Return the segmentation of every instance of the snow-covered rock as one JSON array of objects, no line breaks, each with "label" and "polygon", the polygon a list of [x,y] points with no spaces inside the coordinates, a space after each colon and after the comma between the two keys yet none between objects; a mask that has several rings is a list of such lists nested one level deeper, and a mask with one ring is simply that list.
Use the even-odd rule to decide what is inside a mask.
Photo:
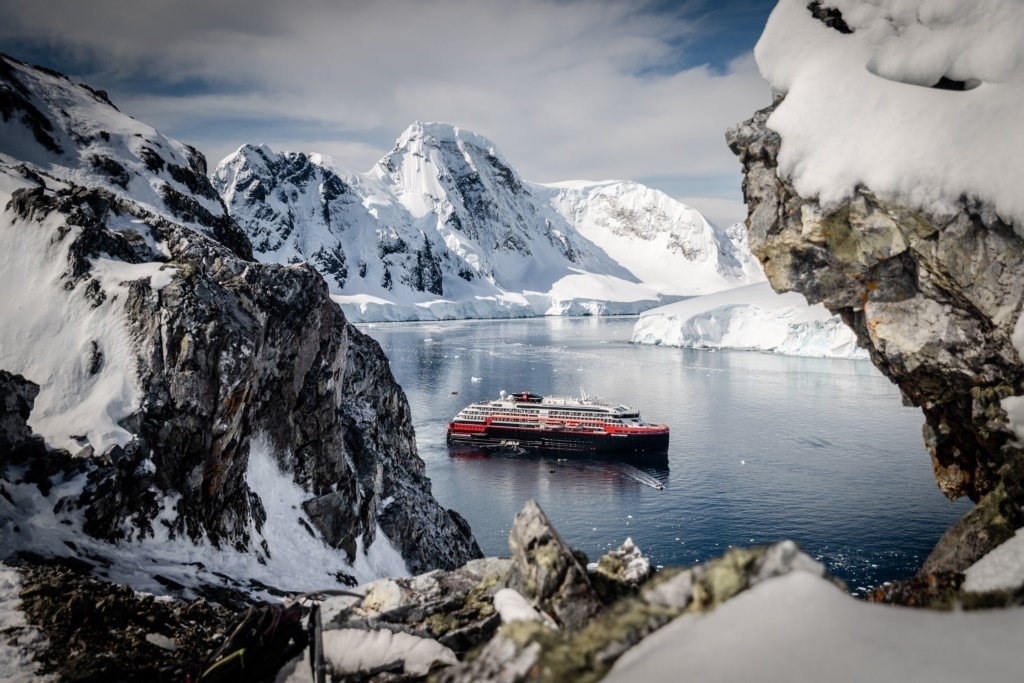
[{"label": "snow-covered rock", "polygon": [[1024,131],[1019,117],[1024,69],[1024,4],[1011,0],[960,3],[929,0],[825,1],[781,0],[774,11],[755,51],[759,67],[778,95],[774,104],[727,131],[727,141],[744,166],[750,245],[775,290],[800,292],[812,303],[821,303],[851,326],[875,365],[899,386],[906,404],[920,406],[925,416],[924,439],[940,490],[950,498],[967,495],[979,504],[943,536],[921,572],[961,572],[1024,526],[1024,361],[1024,327],[1019,323],[1024,299],[1024,206],[1018,186],[1024,150]]},{"label": "snow-covered rock", "polygon": [[766,282],[686,300],[654,309],[642,315],[635,325],[631,341],[635,343],[695,348],[732,349],[748,349],[793,356],[868,359],[867,352],[857,347],[855,333],[822,305],[809,306],[799,293],[776,294]]},{"label": "snow-covered rock", "polygon": [[251,258],[251,247],[243,232],[227,215],[226,208],[208,178],[206,160],[197,149],[164,136],[151,127],[119,112],[103,91],[76,84],[59,72],[29,67],[8,57],[0,60],[0,115],[3,134],[0,138],[0,162],[14,166],[20,164],[72,185],[104,189],[120,197],[129,197],[142,208],[213,237],[244,258]]},{"label": "snow-covered rock", "polygon": [[[1024,624],[1024,607],[997,611],[945,612],[866,604],[847,595],[828,580],[804,571],[795,571],[757,585],[706,614],[686,614],[650,636],[621,657],[604,680],[610,682],[678,680],[682,671],[691,680],[710,681],[858,681],[957,682],[969,679],[1014,680],[1024,663],[1024,655],[1015,641]],[[950,647],[950,634],[956,634],[956,647]]]},{"label": "snow-covered rock", "polygon": [[1018,591],[1024,584],[1024,530],[1018,529],[1014,536],[988,553],[964,571],[965,579],[963,589],[969,592],[1008,591]]},{"label": "snow-covered rock", "polygon": [[403,133],[392,150],[368,173],[349,172],[321,154],[275,153],[265,146],[244,146],[218,164],[212,180],[232,215],[250,236],[258,259],[277,263],[310,262],[325,275],[335,299],[354,321],[637,313],[676,297],[716,291],[763,279],[748,250],[695,211],[654,190],[632,182],[535,184],[524,181],[490,140],[444,123],[415,124]]},{"label": "snow-covered rock", "polygon": [[[786,95],[768,123],[784,140],[778,159],[780,174],[792,181],[797,192],[831,209],[856,196],[858,187],[866,187],[881,198],[938,216],[958,212],[962,196],[973,197],[1006,222],[1024,226],[1024,200],[1018,182],[1024,170],[1024,132],[1019,113],[1024,104],[1024,5],[1016,0],[977,0],[967,3],[928,0],[825,0],[815,16],[804,0],[781,0],[773,12],[754,53],[761,73],[775,91]],[[827,9],[836,14],[841,24],[822,21]]]},{"label": "snow-covered rock", "polygon": [[504,588],[496,592],[493,598],[495,611],[500,615],[503,624],[518,621],[537,621],[545,623],[556,629],[554,622],[546,615],[534,609],[522,594],[512,589]]},{"label": "snow-covered rock", "polygon": [[[480,553],[464,520],[436,504],[416,450],[407,400],[392,376],[380,346],[347,323],[318,272],[306,264],[283,266],[253,262],[249,240],[229,216],[205,176],[202,156],[118,112],[103,96],[58,76],[0,56],[0,292],[0,368],[39,385],[4,410],[4,428],[34,400],[28,423],[53,452],[43,453],[39,442],[7,459],[0,510],[3,557],[22,549],[45,555],[79,552],[108,575],[154,591],[213,582],[244,591],[287,582],[295,590],[461,563]],[[17,428],[5,438],[23,439]]]}]

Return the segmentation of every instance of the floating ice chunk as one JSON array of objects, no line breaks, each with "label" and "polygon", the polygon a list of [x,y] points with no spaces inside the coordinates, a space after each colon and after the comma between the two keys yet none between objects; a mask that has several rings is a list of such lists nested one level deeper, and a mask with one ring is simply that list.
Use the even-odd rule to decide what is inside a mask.
[{"label": "floating ice chunk", "polygon": [[471,376],[471,381],[475,383],[476,382],[478,382],[482,381],[483,378],[481,377]]}]

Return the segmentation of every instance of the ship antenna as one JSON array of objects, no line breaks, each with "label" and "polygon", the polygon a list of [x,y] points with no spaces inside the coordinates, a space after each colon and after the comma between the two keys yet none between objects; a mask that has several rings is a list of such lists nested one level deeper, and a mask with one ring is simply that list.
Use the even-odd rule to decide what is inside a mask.
[{"label": "ship antenna", "polygon": [[581,400],[582,402],[586,402],[589,398],[583,386],[580,387]]}]

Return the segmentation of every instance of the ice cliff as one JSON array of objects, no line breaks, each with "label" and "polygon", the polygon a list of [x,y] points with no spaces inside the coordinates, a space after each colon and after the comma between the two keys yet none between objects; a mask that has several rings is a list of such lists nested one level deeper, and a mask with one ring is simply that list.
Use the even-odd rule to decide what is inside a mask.
[{"label": "ice cliff", "polygon": [[[6,421],[21,419],[21,427],[3,430],[22,445],[0,459],[0,523],[4,554],[75,555],[101,575],[150,589],[199,590],[198,585],[257,592],[279,580],[335,586],[387,573],[456,566],[480,554],[465,521],[436,503],[416,450],[407,401],[377,344],[347,323],[319,273],[308,264],[278,265],[254,262],[249,239],[229,215],[207,178],[201,154],[120,113],[102,93],[73,83],[61,75],[0,56],[0,303],[0,369],[13,373],[0,381],[27,387],[4,397]],[[25,440],[25,420],[38,440]]]}]

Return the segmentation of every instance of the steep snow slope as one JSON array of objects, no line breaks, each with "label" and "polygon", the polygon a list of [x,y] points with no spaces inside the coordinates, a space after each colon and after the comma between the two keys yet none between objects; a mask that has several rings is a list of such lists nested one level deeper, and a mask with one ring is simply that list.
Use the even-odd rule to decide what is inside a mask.
[{"label": "steep snow slope", "polygon": [[600,183],[558,183],[545,186],[550,189],[550,201],[583,237],[614,257],[617,262],[636,276],[645,286],[662,293],[691,296],[713,292],[764,279],[759,265],[745,245],[745,231],[739,231],[735,240],[728,230],[721,230],[707,221],[700,212],[676,201],[661,192],[636,183],[611,181]]},{"label": "steep snow slope", "polygon": [[[41,439],[17,453],[1,453],[0,560],[18,550],[55,554],[79,553],[107,574],[156,590],[143,557],[173,582],[165,586],[215,583],[245,590],[259,587],[248,578],[309,589],[356,576],[457,565],[480,553],[464,520],[436,503],[416,449],[407,403],[378,345],[346,322],[321,276],[307,264],[281,266],[251,261],[251,246],[206,179],[201,155],[118,112],[103,96],[54,74],[0,56],[0,368],[40,385],[28,423]],[[299,558],[318,558],[314,566],[304,566]]]},{"label": "steep snow slope", "polygon": [[404,132],[393,149],[368,173],[348,172],[320,154],[274,153],[266,147],[244,146],[219,164],[212,179],[232,215],[251,236],[257,257],[278,264],[307,259],[325,274],[337,299],[352,319],[363,320],[525,316],[539,314],[636,312],[664,302],[665,297],[717,291],[757,280],[749,253],[693,210],[636,183],[569,183],[545,187],[524,181],[488,139],[449,125],[416,123]]}]

